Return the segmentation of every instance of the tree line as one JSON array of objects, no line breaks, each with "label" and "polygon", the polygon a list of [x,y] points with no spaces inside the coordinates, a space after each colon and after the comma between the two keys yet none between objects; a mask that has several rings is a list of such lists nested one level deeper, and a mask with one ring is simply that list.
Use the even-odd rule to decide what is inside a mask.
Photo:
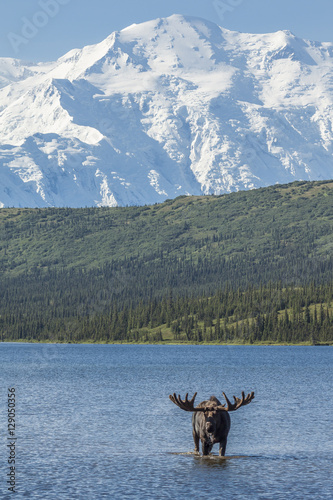
[{"label": "tree line", "polygon": [[333,283],[318,285],[312,283],[306,286],[298,287],[293,286],[283,287],[281,283],[277,283],[236,289],[228,284],[224,288],[211,295],[173,297],[172,290],[162,299],[155,298],[147,302],[142,301],[136,305],[122,307],[112,304],[103,311],[90,314],[88,310],[76,310],[74,314],[70,314],[69,310],[52,308],[50,314],[46,315],[36,309],[28,311],[4,312],[0,319],[0,328],[3,340],[77,342],[161,342],[165,341],[229,343],[233,342],[250,344],[266,342],[275,343],[298,343],[307,342],[311,344],[333,342]]}]

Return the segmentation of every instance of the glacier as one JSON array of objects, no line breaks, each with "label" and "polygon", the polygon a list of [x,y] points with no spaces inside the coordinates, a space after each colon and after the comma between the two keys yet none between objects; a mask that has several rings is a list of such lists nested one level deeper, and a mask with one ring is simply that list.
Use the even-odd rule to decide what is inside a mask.
[{"label": "glacier", "polygon": [[33,63],[0,57],[0,207],[50,207],[119,206],[152,204],[182,195],[220,194],[301,180],[323,180],[333,178],[333,44],[302,40],[289,31],[265,34],[249,34],[230,31],[203,19],[178,15],[130,26],[114,33],[98,44],[72,50],[56,61]]}]

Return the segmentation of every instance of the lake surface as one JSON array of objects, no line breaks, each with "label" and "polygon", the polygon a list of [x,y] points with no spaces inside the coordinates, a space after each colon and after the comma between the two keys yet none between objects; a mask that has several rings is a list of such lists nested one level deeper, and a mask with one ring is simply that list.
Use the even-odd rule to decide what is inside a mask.
[{"label": "lake surface", "polygon": [[[16,493],[15,498],[52,499],[221,499],[331,499],[333,495],[332,473],[333,457],[333,347],[184,346],[66,345],[0,344],[1,413],[0,418],[0,474],[1,498],[13,498],[7,491],[8,456],[7,437],[7,387],[15,388],[16,400]],[[225,460],[218,457],[218,445],[214,445],[212,457],[194,456],[190,413],[180,410],[167,397],[174,392],[182,394],[198,392],[197,403],[213,394],[223,401],[222,390],[229,396],[240,396],[243,389],[246,393],[255,390],[255,400],[249,405],[231,413],[231,426]]]}]

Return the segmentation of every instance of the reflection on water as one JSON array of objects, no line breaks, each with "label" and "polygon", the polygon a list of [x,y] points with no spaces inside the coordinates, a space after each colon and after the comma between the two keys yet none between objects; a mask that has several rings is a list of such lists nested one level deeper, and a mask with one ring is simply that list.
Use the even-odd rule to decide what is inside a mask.
[{"label": "reflection on water", "polygon": [[[17,498],[50,499],[171,499],[196,498],[213,500],[223,498],[242,499],[332,499],[331,467],[333,456],[333,438],[331,425],[333,380],[332,367],[333,349],[309,347],[248,347],[196,346],[26,345],[0,344],[1,435],[6,435],[7,387],[15,386],[18,400],[17,409]],[[168,395],[174,392],[184,394],[198,392],[197,400],[201,401],[214,394],[218,397],[225,393],[238,396],[242,390],[257,393],[255,402],[232,413],[226,458],[215,454],[205,457],[194,455],[190,413],[181,411],[169,401]],[[3,445],[0,449],[0,484],[2,498],[6,498],[7,450]]]},{"label": "reflection on water", "polygon": [[188,456],[193,457],[201,462],[206,463],[204,462],[211,463],[223,463],[228,460],[241,459],[251,458],[251,457],[243,455],[238,455],[222,456],[211,454],[204,456],[200,453],[190,452],[167,452],[172,455]]}]

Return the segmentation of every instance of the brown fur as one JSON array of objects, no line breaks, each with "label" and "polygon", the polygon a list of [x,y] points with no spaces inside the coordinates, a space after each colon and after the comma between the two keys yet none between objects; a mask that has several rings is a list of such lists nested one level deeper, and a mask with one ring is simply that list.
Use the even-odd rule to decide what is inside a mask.
[{"label": "brown fur", "polygon": [[193,436],[195,447],[195,452],[199,454],[199,440],[201,440],[202,446],[202,454],[207,455],[211,452],[212,448],[215,443],[219,443],[219,455],[224,457],[226,448],[228,435],[230,428],[230,417],[227,411],[216,411],[216,406],[221,406],[221,402],[213,395],[209,400],[201,402],[197,407],[206,407],[210,410],[203,412],[194,412],[192,418]]}]

